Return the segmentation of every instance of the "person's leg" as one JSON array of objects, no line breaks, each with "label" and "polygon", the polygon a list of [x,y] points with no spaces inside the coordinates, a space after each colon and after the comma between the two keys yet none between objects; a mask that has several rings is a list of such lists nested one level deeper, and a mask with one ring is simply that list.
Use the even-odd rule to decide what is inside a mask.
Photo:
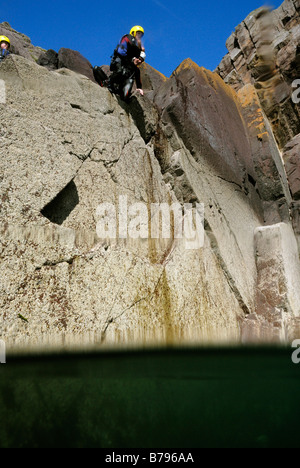
[{"label": "person's leg", "polygon": [[101,87],[105,86],[106,81],[107,83],[108,78],[104,71],[103,71],[101,67],[97,66],[96,65],[93,69],[93,71],[94,77],[97,82]]},{"label": "person's leg", "polygon": [[120,58],[116,58],[113,62],[113,66],[111,66],[112,75],[109,77],[108,82],[108,86],[107,86],[110,91],[117,93],[119,93],[120,85],[122,81],[123,75],[123,71],[122,62]]}]

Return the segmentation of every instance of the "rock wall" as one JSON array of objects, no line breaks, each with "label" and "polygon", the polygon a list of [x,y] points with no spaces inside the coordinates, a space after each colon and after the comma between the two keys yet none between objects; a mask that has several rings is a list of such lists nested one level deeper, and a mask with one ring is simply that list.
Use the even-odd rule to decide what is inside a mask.
[{"label": "rock wall", "polygon": [[[245,104],[245,112],[249,112],[249,92],[255,95],[257,113],[250,112],[250,118],[256,122],[259,130],[261,119],[265,116],[273,133],[282,158],[284,162],[284,171],[280,175],[282,181],[286,179],[284,196],[278,201],[278,208],[281,212],[288,207],[288,216],[280,218],[286,220],[290,217],[299,246],[300,244],[298,177],[299,166],[298,162],[300,126],[300,107],[299,103],[300,71],[300,0],[285,0],[279,8],[272,11],[264,7],[252,12],[235,30],[229,38],[226,44],[229,51],[215,71],[234,89],[238,91],[238,95]],[[274,202],[273,209],[268,215],[270,224],[275,222]],[[260,132],[263,139],[265,132]],[[262,163],[265,158],[259,158]],[[254,147],[254,154],[258,153]]]},{"label": "rock wall", "polygon": [[250,83],[254,85],[257,91],[262,108],[271,124],[278,144],[281,150],[291,138],[300,133],[299,105],[293,102],[292,95],[294,91],[292,83],[300,77],[300,50],[299,46],[300,38],[300,0],[285,0],[278,9],[271,11],[264,7],[254,11],[238,26],[227,41],[226,45],[229,52],[224,58],[216,70],[225,81],[237,90]]},{"label": "rock wall", "polygon": [[[215,74],[186,59],[168,79],[145,64],[142,71],[147,92],[144,98],[134,96],[128,106],[96,84],[89,75],[87,62],[76,53],[43,51],[36,60],[28,57],[21,50],[4,61],[0,69],[0,79],[5,86],[6,102],[0,105],[2,118],[0,136],[0,318],[0,336],[11,350],[99,347],[266,342],[284,342],[295,338],[299,325],[299,292],[300,272],[297,240],[300,234],[297,213],[299,199],[297,135],[281,147],[275,121],[269,115],[254,74],[232,70],[226,75],[223,61]],[[148,235],[154,219],[152,208],[155,204],[178,205],[182,211],[186,204],[204,206],[204,221],[201,233],[201,248],[188,249],[185,239],[177,239],[175,223],[168,238],[146,236],[142,239],[98,237],[99,204],[109,203],[124,214],[123,199],[127,207],[141,203],[149,217]],[[259,34],[260,18],[270,14],[261,9],[245,21]],[[285,24],[289,38],[295,24],[292,17]],[[239,43],[233,39],[236,50],[246,32],[238,27]],[[250,51],[252,42],[239,52],[243,60]],[[87,68],[78,70],[74,64],[78,58]],[[285,11],[292,2],[285,2],[279,11]]]},{"label": "rock wall", "polygon": [[174,195],[164,180],[151,143],[146,145],[131,116],[109,92],[81,75],[65,69],[51,72],[21,57],[15,56],[1,65],[1,79],[6,82],[7,102],[1,109],[3,125],[1,132],[1,216],[2,220],[1,253],[1,334],[9,346],[22,347],[37,345],[57,346],[88,345],[173,343],[237,340],[239,335],[239,319],[244,314],[206,237],[205,247],[196,252],[187,250],[179,241],[169,240],[122,241],[108,242],[97,238],[97,208],[100,203],[109,202],[117,204],[120,195],[128,197],[128,205],[134,202],[143,202],[147,205],[173,200]]}]

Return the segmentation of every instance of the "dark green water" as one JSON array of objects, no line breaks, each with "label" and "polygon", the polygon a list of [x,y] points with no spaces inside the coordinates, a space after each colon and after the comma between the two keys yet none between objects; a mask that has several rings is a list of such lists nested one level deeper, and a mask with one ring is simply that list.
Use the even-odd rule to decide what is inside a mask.
[{"label": "dark green water", "polygon": [[292,348],[216,349],[201,349],[151,351],[38,356],[18,358],[7,357],[7,364],[0,365],[0,447],[78,447],[121,448],[190,448],[213,447],[299,447],[298,423],[300,416],[300,365],[293,364],[291,360]]}]

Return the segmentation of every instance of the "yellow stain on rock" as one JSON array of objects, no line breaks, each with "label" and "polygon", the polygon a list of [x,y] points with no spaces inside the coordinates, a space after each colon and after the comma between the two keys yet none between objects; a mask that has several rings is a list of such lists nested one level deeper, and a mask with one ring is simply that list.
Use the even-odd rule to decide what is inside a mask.
[{"label": "yellow stain on rock", "polygon": [[235,91],[228,85],[224,81],[218,74],[198,65],[194,61],[189,58],[187,58],[180,64],[174,72],[173,75],[178,75],[183,72],[189,70],[193,70],[204,78],[206,82],[216,90],[221,88],[226,94],[236,101],[237,101],[237,95]]},{"label": "yellow stain on rock", "polygon": [[256,90],[253,85],[249,84],[248,84],[243,87],[243,88],[239,90],[237,94],[241,104],[243,108],[248,107],[250,107],[254,105],[257,106],[257,110],[261,112],[260,104],[258,98]]},{"label": "yellow stain on rock", "polygon": [[140,66],[140,69],[147,73],[147,72],[149,69],[156,73],[165,83],[168,79],[164,74],[163,74],[159,71],[153,67],[146,63],[142,63]]},{"label": "yellow stain on rock", "polygon": [[246,122],[248,127],[255,130],[257,138],[261,141],[266,137],[268,137],[268,133],[265,124],[265,120],[263,112],[261,108],[260,103],[255,87],[251,84],[247,84],[241,89],[237,92],[238,99],[243,109],[246,109],[248,112],[248,118]]}]

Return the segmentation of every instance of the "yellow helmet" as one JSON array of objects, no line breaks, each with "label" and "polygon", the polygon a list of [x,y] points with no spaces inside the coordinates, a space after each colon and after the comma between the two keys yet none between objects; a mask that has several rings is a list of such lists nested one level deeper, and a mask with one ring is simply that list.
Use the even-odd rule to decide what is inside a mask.
[{"label": "yellow helmet", "polygon": [[142,32],[144,36],[144,31],[143,27],[139,26],[135,26],[131,29],[130,34],[131,35],[135,37],[137,32]]},{"label": "yellow helmet", "polygon": [[4,36],[0,36],[0,44],[3,42],[9,43],[8,44],[10,47],[10,41],[8,37]]}]

